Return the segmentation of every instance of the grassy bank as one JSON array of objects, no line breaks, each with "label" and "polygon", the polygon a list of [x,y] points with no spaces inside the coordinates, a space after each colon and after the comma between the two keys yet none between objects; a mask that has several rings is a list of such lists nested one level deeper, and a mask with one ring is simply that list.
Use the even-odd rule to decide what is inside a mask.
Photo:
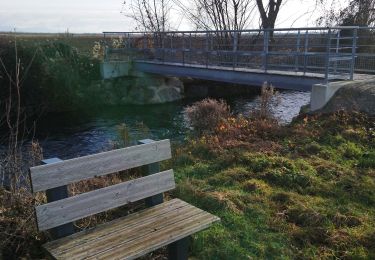
[{"label": "grassy bank", "polygon": [[[204,134],[199,137],[191,137],[182,145],[175,147],[172,161],[166,162],[165,168],[174,167],[177,187],[171,196],[178,197],[214,214],[221,218],[221,223],[195,235],[191,245],[191,255],[199,259],[315,259],[319,258],[370,259],[375,258],[375,132],[374,119],[361,114],[337,113],[333,115],[313,116],[307,115],[301,116],[288,126],[279,126],[273,120],[230,117],[218,125],[212,132]],[[40,246],[48,240],[47,234],[36,232],[32,205],[34,201],[29,192],[22,190],[14,194],[0,189],[1,206],[0,211],[1,240],[0,247],[6,259],[21,257],[36,259],[46,257]],[[110,214],[105,214],[76,224],[82,229],[109,219]],[[90,184],[96,187],[109,185],[100,178]],[[166,251],[161,250],[152,255],[151,259],[162,259]],[[114,184],[114,178],[108,181]],[[80,188],[86,189],[87,185]]]},{"label": "grassy bank", "polygon": [[285,127],[279,126],[268,120],[251,120],[243,118],[232,118],[218,126],[214,133],[204,135],[199,138],[192,138],[174,153],[174,167],[178,181],[178,186],[174,195],[219,216],[222,220],[220,224],[206,231],[196,235],[192,246],[193,254],[200,259],[216,259],[287,258],[291,259],[300,258],[307,259],[330,258],[369,259],[375,258],[375,130],[374,119],[360,114],[337,113],[329,116],[301,116],[290,125]]}]

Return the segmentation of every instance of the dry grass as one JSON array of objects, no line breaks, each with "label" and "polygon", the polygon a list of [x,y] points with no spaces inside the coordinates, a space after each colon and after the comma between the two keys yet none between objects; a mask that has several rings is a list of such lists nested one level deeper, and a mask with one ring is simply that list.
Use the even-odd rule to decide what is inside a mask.
[{"label": "dry grass", "polygon": [[274,88],[271,84],[270,86],[266,81],[262,86],[261,91],[261,95],[260,102],[257,108],[251,113],[251,117],[259,119],[276,120],[273,115],[272,111],[273,107],[279,103],[278,93]]}]

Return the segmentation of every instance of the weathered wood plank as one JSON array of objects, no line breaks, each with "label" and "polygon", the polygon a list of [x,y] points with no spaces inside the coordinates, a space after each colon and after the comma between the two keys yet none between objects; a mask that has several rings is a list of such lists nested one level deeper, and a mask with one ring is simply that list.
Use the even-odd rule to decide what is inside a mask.
[{"label": "weathered wood plank", "polygon": [[[89,232],[84,231],[77,233],[65,240],[61,239],[50,242],[46,244],[46,248],[52,250],[58,254],[71,250],[73,251],[78,248],[78,252],[82,246],[89,244],[93,244],[99,241],[101,243],[110,237],[116,236],[116,234],[123,232],[130,228],[137,228],[144,224],[139,221],[141,218],[143,222],[148,222],[152,219],[157,219],[163,216],[172,212],[179,212],[177,213],[186,212],[184,211],[190,208],[187,205],[178,203],[173,203],[175,204],[160,208],[155,212],[147,211],[147,213],[136,216],[132,216],[138,214],[132,214],[126,217],[120,221],[117,220],[109,222],[109,225],[105,224],[99,226],[93,229]],[[127,221],[125,226],[124,221]]]},{"label": "weathered wood plank", "polygon": [[82,194],[42,205],[36,207],[36,211],[38,226],[39,230],[45,230],[95,214],[124,205],[130,202],[138,201],[138,200],[149,197],[156,194],[170,190],[175,188],[173,170],[170,170],[162,172],[115,185]]},{"label": "weathered wood plank", "polygon": [[33,192],[41,191],[69,184],[74,182],[125,170],[140,166],[157,162],[171,158],[170,140],[163,140],[146,144],[129,147],[87,156],[66,160],[48,165],[43,165],[30,168],[30,174],[32,182],[32,186]]},{"label": "weathered wood plank", "polygon": [[[182,221],[191,217],[203,213],[195,209],[187,208],[186,207],[181,210],[173,211],[168,214],[164,215],[163,217],[155,218],[150,222],[144,222],[143,219],[138,220],[140,224],[130,229],[124,228],[116,232],[113,232],[111,235],[94,239],[89,242],[73,248],[67,249],[69,250],[56,251],[56,256],[63,255],[65,259],[65,257],[70,258],[75,257],[79,258],[88,257],[96,254],[99,252],[105,251],[109,248],[115,247],[120,244],[124,245],[142,236],[148,237],[147,235],[158,230],[160,230],[166,227],[166,225],[173,224],[176,222]],[[124,227],[127,225],[124,223]]]},{"label": "weathered wood plank", "polygon": [[[52,255],[58,259],[79,259],[86,258],[109,259],[132,259],[137,257],[192,234],[207,227],[220,219],[185,202],[176,199],[142,211],[141,215],[135,216],[136,213],[122,219],[107,223],[96,228],[88,232],[81,232],[68,237],[51,242],[44,246]],[[156,212],[169,208],[161,214],[156,214]],[[149,211],[154,216],[149,218]],[[72,243],[71,240],[78,241]]]},{"label": "weathered wood plank", "polygon": [[168,226],[160,230],[156,230],[146,236],[135,239],[125,245],[119,242],[115,247],[110,248],[105,251],[87,258],[88,259],[134,259],[169,244],[209,227],[212,223],[217,221],[217,218],[207,213],[208,214],[201,214]]},{"label": "weathered wood plank", "polygon": [[[180,211],[189,206],[189,204],[178,199],[173,199],[162,204],[146,209],[133,213],[130,215],[116,219],[93,228],[82,231],[65,238],[63,238],[49,242],[44,246],[50,250],[55,250],[59,251],[63,244],[63,250],[71,249],[72,248],[87,243],[92,240],[99,239],[103,237],[111,235],[115,232],[120,231],[125,228],[133,227],[140,224],[139,219],[146,221],[153,218],[158,218],[163,215],[171,211]],[[126,221],[126,226],[124,226],[124,221]]]}]

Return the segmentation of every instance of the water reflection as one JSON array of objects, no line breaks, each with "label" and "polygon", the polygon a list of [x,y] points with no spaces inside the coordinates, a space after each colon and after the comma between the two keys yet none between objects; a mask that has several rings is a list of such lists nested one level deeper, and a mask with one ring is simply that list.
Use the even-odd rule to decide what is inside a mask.
[{"label": "water reflection", "polygon": [[[136,136],[137,127],[136,129],[137,122],[142,122],[150,128],[151,138],[160,139],[168,138],[174,140],[183,140],[187,127],[186,119],[184,115],[184,108],[195,100],[186,100],[181,102],[160,105],[132,106],[99,107],[89,112],[78,111],[69,113],[51,114],[43,118],[39,121],[36,133],[38,133],[37,137],[41,144],[46,158],[57,156],[64,159],[95,153],[109,148],[111,145],[110,141],[115,139],[117,135],[116,126],[123,123],[130,127],[130,133]],[[273,108],[274,115],[278,117],[282,123],[289,123],[299,112],[300,108],[308,103],[310,98],[310,92],[286,91],[279,92],[279,104]],[[246,115],[255,107],[260,100],[259,96],[249,96],[251,97],[238,98],[227,100],[234,112]]]}]

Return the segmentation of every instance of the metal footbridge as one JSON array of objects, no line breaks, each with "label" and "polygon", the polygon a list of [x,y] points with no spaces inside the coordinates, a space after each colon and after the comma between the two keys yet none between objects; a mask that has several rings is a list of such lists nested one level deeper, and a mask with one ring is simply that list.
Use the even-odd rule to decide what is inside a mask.
[{"label": "metal footbridge", "polygon": [[313,84],[322,83],[326,84],[332,81],[360,79],[368,77],[375,71],[375,58],[373,54],[373,28],[351,27],[327,27],[321,28],[266,29],[233,31],[179,31],[157,32],[104,32],[104,40],[105,50],[102,74],[104,78],[110,78],[128,75],[133,71],[169,76],[185,77],[256,86],[260,86],[267,82],[278,88],[301,90],[310,90]]}]

